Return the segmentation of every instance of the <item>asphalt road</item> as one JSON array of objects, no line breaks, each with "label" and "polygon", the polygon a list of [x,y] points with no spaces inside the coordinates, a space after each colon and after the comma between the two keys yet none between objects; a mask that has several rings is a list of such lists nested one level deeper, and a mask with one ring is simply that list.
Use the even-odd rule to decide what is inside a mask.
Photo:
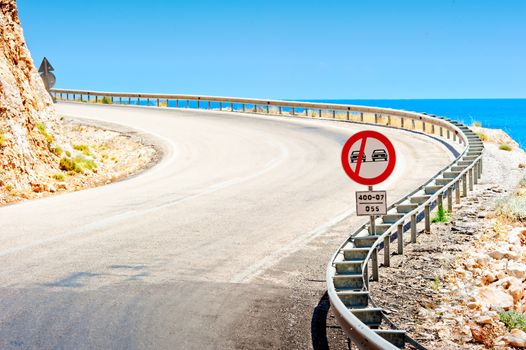
[{"label": "asphalt road", "polygon": [[[163,157],[156,166],[130,179],[89,190],[59,195],[0,208],[0,349],[168,349],[309,348],[311,313],[324,289],[325,266],[333,252],[354,226],[363,221],[354,217],[354,190],[365,188],[350,182],[341,169],[339,161],[341,147],[347,138],[365,126],[327,121],[255,116],[238,113],[155,109],[77,104],[57,104],[58,112],[68,116],[114,123],[151,135],[163,150]],[[385,185],[390,201],[394,201],[431,176],[452,159],[445,148],[429,138],[407,132],[368,126],[385,133],[394,143],[399,158],[395,173]]]}]

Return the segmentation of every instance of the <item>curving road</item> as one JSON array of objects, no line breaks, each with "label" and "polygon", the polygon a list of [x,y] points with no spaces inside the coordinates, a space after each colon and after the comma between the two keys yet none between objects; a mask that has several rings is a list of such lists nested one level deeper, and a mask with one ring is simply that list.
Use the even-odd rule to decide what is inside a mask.
[{"label": "curving road", "polygon": [[[135,177],[103,187],[36,200],[0,208],[0,349],[175,349],[284,348],[309,348],[311,311],[323,293],[325,264],[336,247],[361,220],[353,216],[355,190],[361,188],[348,180],[339,166],[340,147],[350,135],[365,126],[327,121],[254,116],[240,113],[155,109],[63,103],[57,105],[59,113],[71,117],[119,124],[152,136],[164,151],[159,164]],[[393,201],[415,188],[453,159],[442,145],[426,137],[403,131],[369,127],[384,132],[394,142],[399,160],[394,176],[384,185]]]}]

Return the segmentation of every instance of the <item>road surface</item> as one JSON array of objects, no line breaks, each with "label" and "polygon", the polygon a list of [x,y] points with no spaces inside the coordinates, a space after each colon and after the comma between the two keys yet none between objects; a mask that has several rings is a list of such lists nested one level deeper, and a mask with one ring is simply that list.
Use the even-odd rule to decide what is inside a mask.
[{"label": "road surface", "polygon": [[[341,147],[347,138],[365,126],[327,121],[257,116],[225,112],[155,109],[63,103],[57,105],[59,113],[67,116],[114,123],[151,135],[163,151],[162,159],[156,166],[130,179],[89,190],[59,195],[0,208],[0,349],[164,349],[309,348],[311,313],[324,289],[325,266],[333,252],[351,230],[364,220],[354,218],[354,191],[363,188],[350,182],[341,168],[339,159]],[[368,127],[385,132],[397,149],[398,161],[394,175],[385,185],[391,202],[412,190],[453,159],[442,145],[426,137],[403,131]]]}]

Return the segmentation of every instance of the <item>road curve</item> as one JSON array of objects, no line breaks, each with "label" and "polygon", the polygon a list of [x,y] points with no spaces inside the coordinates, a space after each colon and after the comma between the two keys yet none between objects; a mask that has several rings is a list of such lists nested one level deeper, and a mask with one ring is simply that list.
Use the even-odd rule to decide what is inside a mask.
[{"label": "road curve", "polygon": [[[364,129],[363,125],[296,118],[265,117],[239,113],[145,108],[62,103],[57,105],[59,113],[67,116],[114,123],[152,135],[163,148],[163,156],[159,164],[137,176],[107,186],[30,201],[0,208],[0,349],[192,349],[263,348],[308,348],[310,313],[324,288],[322,283],[326,262],[337,245],[361,221],[353,216],[355,190],[364,188],[349,182],[340,167],[339,158],[341,146],[352,133]],[[378,127],[366,127],[384,132],[392,141],[397,151],[398,163],[391,180],[384,184],[391,202],[408,193],[451,161],[452,157],[444,147],[428,137],[404,131]]]}]

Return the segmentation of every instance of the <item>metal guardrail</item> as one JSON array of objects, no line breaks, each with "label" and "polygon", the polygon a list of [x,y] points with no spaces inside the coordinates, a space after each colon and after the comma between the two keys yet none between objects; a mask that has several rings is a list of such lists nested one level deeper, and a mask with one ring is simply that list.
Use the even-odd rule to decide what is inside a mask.
[{"label": "metal guardrail", "polygon": [[408,229],[411,233],[411,242],[417,242],[417,220],[423,215],[426,231],[431,231],[431,210],[433,206],[444,206],[444,199],[447,199],[447,211],[453,211],[453,199],[457,203],[471,191],[481,175],[483,143],[468,127],[449,119],[420,113],[392,109],[349,105],[224,97],[187,95],[123,93],[102,92],[77,90],[51,89],[51,94],[57,100],[84,102],[107,103],[147,106],[225,110],[252,113],[328,119],[380,125],[414,131],[430,135],[449,143],[458,143],[464,149],[455,160],[410,194],[389,206],[387,214],[376,219],[372,229],[370,224],[363,224],[341,245],[328,264],[326,276],[329,298],[341,327],[354,344],[361,349],[394,349],[403,348],[407,341],[420,350],[424,348],[388,320],[382,309],[375,307],[368,290],[370,280],[377,281],[379,277],[378,262],[378,249],[384,249],[384,266],[390,266],[390,243],[397,239],[397,252],[402,255],[404,248],[403,235]]}]

